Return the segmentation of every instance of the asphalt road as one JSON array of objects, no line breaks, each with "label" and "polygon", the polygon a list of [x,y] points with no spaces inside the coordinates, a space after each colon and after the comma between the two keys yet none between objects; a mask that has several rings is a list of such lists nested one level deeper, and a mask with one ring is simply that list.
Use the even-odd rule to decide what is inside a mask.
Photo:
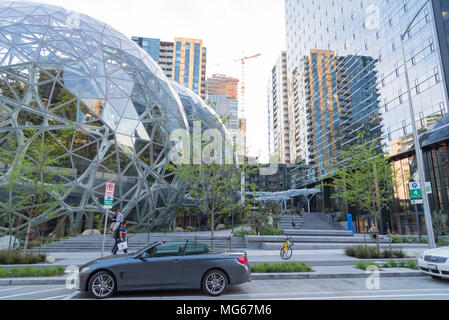
[{"label": "asphalt road", "polygon": [[[216,300],[449,300],[449,281],[435,280],[429,277],[420,277],[416,278],[392,278],[380,279],[380,285],[378,290],[371,290],[366,287],[366,279],[328,279],[306,280],[261,280],[230,288],[227,293]],[[156,291],[121,293],[117,294],[112,300],[193,300],[210,300],[211,298],[202,294],[200,290],[191,290],[187,291]],[[91,299],[88,294],[80,293],[72,298],[77,300]]]},{"label": "asphalt road", "polygon": [[[435,280],[429,277],[420,277],[416,278],[392,278],[380,279],[379,288],[374,290],[367,289],[366,279],[336,279],[292,280],[261,280],[238,286],[230,287],[226,294],[216,299],[221,300],[449,300],[449,281]],[[22,286],[0,287],[0,300],[89,300],[93,299],[87,294],[80,292],[61,286]],[[211,300],[199,290],[175,291],[152,291],[119,293],[110,300],[177,300],[181,301],[198,300]]]},{"label": "asphalt road", "polygon": [[0,301],[5,300],[69,300],[73,295],[77,293],[74,289],[67,289],[65,285],[53,286],[33,286],[23,285],[25,286],[20,286],[0,287]]}]

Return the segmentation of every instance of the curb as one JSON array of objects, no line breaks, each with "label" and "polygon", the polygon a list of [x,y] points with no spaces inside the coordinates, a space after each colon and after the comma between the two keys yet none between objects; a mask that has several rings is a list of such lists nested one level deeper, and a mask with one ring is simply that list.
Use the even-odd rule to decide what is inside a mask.
[{"label": "curb", "polygon": [[65,285],[66,283],[67,278],[63,278],[57,279],[59,278],[45,279],[46,278],[40,279],[15,278],[17,279],[0,279],[0,287],[8,286],[29,285]]},{"label": "curb", "polygon": [[[287,280],[310,279],[354,278],[365,278],[369,276],[369,273],[360,272],[354,273],[349,272],[347,273],[316,273],[313,272],[309,273],[265,273],[267,274],[255,273],[251,274],[251,281],[266,280]],[[36,278],[32,279],[21,278],[13,279],[0,279],[0,287],[19,285],[65,285],[67,278],[37,279]],[[388,278],[403,277],[421,277],[425,275],[419,271],[391,272],[385,271],[380,271],[380,277]]]}]

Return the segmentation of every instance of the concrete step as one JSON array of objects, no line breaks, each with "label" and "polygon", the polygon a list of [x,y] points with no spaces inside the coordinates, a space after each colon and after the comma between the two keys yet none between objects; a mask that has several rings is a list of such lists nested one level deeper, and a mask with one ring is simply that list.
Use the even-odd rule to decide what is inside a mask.
[{"label": "concrete step", "polygon": [[284,234],[288,236],[312,236],[321,237],[325,236],[342,237],[353,237],[353,233],[351,231],[331,230],[292,230],[291,228],[289,229],[284,230]]}]

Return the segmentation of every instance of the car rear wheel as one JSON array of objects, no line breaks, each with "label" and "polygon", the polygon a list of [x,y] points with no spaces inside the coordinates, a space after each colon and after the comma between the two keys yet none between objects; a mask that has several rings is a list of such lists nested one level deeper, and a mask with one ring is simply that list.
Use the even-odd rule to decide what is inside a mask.
[{"label": "car rear wheel", "polygon": [[228,286],[228,280],[226,274],[219,270],[211,270],[204,276],[202,286],[204,292],[209,295],[212,296],[216,297],[222,295],[226,290]]},{"label": "car rear wheel", "polygon": [[108,272],[102,271],[104,272],[99,272],[93,275],[89,282],[88,287],[89,292],[94,298],[99,299],[105,299],[110,297],[115,294],[116,290],[116,282],[113,276]]}]

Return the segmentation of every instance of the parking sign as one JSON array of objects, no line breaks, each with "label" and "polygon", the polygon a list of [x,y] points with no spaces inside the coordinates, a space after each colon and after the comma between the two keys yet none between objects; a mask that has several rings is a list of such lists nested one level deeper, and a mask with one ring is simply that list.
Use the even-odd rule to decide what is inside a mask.
[{"label": "parking sign", "polygon": [[423,199],[422,194],[420,183],[414,182],[410,183],[410,185],[409,183],[411,200],[421,200]]},{"label": "parking sign", "polygon": [[108,183],[106,186],[104,202],[104,209],[112,209],[113,207],[114,198],[115,184],[113,183]]}]

